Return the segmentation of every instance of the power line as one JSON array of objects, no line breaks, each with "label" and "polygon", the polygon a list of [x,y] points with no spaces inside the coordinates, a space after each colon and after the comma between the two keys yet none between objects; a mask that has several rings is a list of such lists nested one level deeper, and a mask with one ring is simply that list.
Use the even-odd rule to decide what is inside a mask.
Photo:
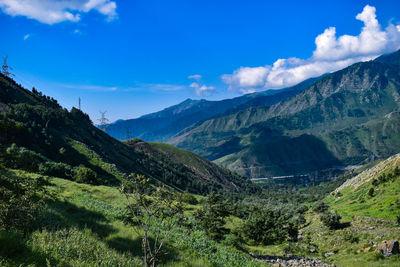
[{"label": "power line", "polygon": [[99,128],[105,132],[106,132],[108,125],[109,120],[105,117],[105,115],[107,111],[99,111],[101,115],[101,118],[99,120]]}]

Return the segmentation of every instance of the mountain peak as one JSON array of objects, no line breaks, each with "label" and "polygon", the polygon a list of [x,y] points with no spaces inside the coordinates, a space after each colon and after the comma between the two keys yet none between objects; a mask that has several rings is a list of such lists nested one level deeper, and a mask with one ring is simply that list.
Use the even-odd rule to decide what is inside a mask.
[{"label": "mountain peak", "polygon": [[385,54],[375,59],[375,61],[377,61],[383,63],[394,65],[400,65],[400,49],[395,52],[387,54]]}]

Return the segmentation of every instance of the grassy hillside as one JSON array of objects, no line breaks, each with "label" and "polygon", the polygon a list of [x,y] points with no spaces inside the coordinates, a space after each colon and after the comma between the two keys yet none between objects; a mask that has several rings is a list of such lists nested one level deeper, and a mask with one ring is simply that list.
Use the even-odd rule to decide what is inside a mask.
[{"label": "grassy hillside", "polygon": [[[400,266],[400,255],[393,255],[387,258],[382,257],[377,248],[378,244],[385,240],[398,240],[400,235],[400,225],[396,222],[400,212],[400,153],[387,159],[378,161],[368,165],[356,171],[356,175],[346,181],[323,200],[329,207],[329,211],[336,211],[342,216],[341,225],[338,229],[330,229],[321,222],[321,213],[315,211],[316,203],[308,203],[311,207],[306,215],[306,222],[299,232],[299,240],[295,243],[286,243],[277,245],[261,246],[250,246],[246,248],[256,254],[280,256],[284,257],[289,254],[307,257],[319,257],[328,263],[346,267],[365,266]],[[373,193],[369,192],[373,187]]]},{"label": "grassy hillside", "polygon": [[[241,192],[254,193],[260,190],[242,177],[233,172],[227,170],[193,153],[167,144],[159,143],[148,143],[138,139],[131,139],[124,142],[138,153],[144,154],[158,162],[163,162],[165,179],[163,176],[165,181],[173,180],[175,178],[167,177],[171,175],[170,170],[176,170],[176,172],[181,173],[184,178],[187,181],[186,190],[193,192],[193,188],[198,188],[198,193],[204,193],[214,191],[218,191],[224,188],[228,189],[232,192]],[[172,185],[176,185],[180,183],[185,183],[184,179],[181,181],[177,181]]]},{"label": "grassy hillside", "polygon": [[344,217],[349,218],[356,216],[363,216],[372,217],[378,219],[395,221],[400,214],[400,154],[397,154],[379,163],[375,166],[361,173],[355,177],[347,181],[333,192],[332,196],[327,197],[327,203],[340,212]]},{"label": "grassy hillside", "polygon": [[0,112],[0,159],[7,167],[23,169],[30,171],[53,175],[57,174],[69,179],[76,179],[76,172],[90,176],[91,183],[106,184],[116,184],[128,174],[133,172],[144,175],[152,179],[154,183],[160,182],[181,190],[187,190],[192,192],[207,193],[217,190],[233,190],[237,192],[243,191],[249,183],[246,179],[216,166],[206,160],[198,160],[197,164],[204,164],[204,169],[216,169],[209,175],[197,175],[186,165],[178,161],[174,161],[166,153],[154,155],[133,148],[111,137],[93,125],[88,116],[74,107],[69,111],[58,105],[57,101],[49,97],[44,96],[36,90],[30,91],[23,88],[17,84],[11,79],[0,75],[0,101],[2,108]]},{"label": "grassy hillside", "polygon": [[[82,184],[59,178],[49,177],[46,195],[52,197],[46,201],[46,205],[37,220],[33,232],[24,237],[19,233],[0,230],[0,266],[7,266],[142,266],[141,257],[141,240],[140,233],[133,227],[124,223],[126,200],[116,187]],[[202,230],[188,232],[186,228],[177,227],[167,242],[166,247],[167,254],[163,256],[160,262],[161,266],[227,266],[264,266],[237,250],[208,239]],[[37,179],[39,175],[17,170],[1,170],[0,175]],[[186,209],[189,213],[192,208],[189,204]]]}]

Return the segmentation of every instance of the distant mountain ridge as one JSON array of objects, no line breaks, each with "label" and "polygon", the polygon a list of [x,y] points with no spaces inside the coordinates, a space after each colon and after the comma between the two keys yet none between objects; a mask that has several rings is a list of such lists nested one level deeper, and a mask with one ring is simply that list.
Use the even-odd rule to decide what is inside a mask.
[{"label": "distant mountain ridge", "polygon": [[[400,107],[400,78],[399,51],[391,54],[382,56],[373,61],[357,63],[339,71],[324,76],[304,90],[271,106],[252,107],[227,115],[212,118],[182,131],[169,141],[179,147],[193,151],[231,169],[251,177],[299,173],[321,168],[328,168],[334,164],[353,164],[367,159],[371,156],[384,157],[400,152],[399,130],[396,126],[397,112]],[[374,131],[380,138],[367,137]],[[368,144],[371,138],[379,144]],[[355,136],[353,127],[359,127]],[[386,129],[391,135],[386,135],[382,129]],[[393,125],[387,129],[384,125]],[[392,114],[390,118],[385,115]]]},{"label": "distant mountain ridge", "polygon": [[273,105],[280,101],[296,94],[304,89],[317,80],[319,78],[311,78],[293,87],[277,90],[269,90],[245,95],[235,98],[217,101],[199,100],[188,99],[178,104],[165,109],[161,111],[149,114],[136,119],[124,120],[120,120],[108,125],[107,133],[118,139],[123,140],[135,137],[143,139],[147,141],[160,141],[165,142],[185,128],[204,121],[211,118],[225,114],[231,114],[249,107],[266,106]]}]

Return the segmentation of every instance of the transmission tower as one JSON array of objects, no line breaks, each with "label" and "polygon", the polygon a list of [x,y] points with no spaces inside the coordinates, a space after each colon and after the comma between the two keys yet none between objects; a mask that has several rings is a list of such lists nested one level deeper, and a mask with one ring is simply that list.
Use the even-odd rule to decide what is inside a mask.
[{"label": "transmission tower", "polygon": [[132,139],[132,137],[131,132],[129,127],[125,127],[126,129],[126,135],[125,139],[127,140]]},{"label": "transmission tower", "polygon": [[105,115],[107,111],[100,111],[101,117],[99,120],[99,128],[105,132],[106,132],[109,120],[105,117]]},{"label": "transmission tower", "polygon": [[3,59],[2,71],[1,72],[2,74],[8,77],[14,76],[16,76],[9,71],[14,69],[11,68],[13,67],[8,66],[7,62],[8,56],[7,54],[5,57],[2,57]]},{"label": "transmission tower", "polygon": [[79,96],[78,102],[79,110],[81,110],[81,99]]}]

